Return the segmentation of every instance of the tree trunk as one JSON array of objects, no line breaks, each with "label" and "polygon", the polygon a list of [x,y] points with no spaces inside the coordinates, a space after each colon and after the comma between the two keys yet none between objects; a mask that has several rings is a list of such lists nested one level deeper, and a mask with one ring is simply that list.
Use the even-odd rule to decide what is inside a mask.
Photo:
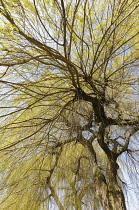
[{"label": "tree trunk", "polygon": [[[94,175],[94,179],[95,193],[96,199],[99,200],[100,203],[104,210],[126,210],[125,200],[123,192],[116,179],[115,169],[113,170],[110,165],[105,176],[101,171],[98,166]],[[113,167],[114,169],[114,166]]]},{"label": "tree trunk", "polygon": [[95,195],[96,201],[98,201],[100,203],[104,210],[126,210],[125,200],[124,195],[122,189],[117,180],[117,171],[119,167],[116,161],[117,159],[118,158],[111,154],[109,157],[105,152],[105,157],[106,158],[105,165],[105,169],[103,169],[98,165],[100,165],[97,160],[97,155],[93,147],[91,142],[87,141],[82,141],[82,143],[86,148],[88,151],[90,155],[90,162],[93,168],[93,172],[94,182],[92,187]]}]

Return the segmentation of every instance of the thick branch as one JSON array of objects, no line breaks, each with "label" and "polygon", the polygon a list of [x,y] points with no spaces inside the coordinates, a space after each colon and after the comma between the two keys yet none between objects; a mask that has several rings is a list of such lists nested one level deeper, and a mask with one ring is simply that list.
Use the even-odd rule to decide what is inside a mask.
[{"label": "thick branch", "polygon": [[64,210],[64,208],[61,203],[55,191],[54,187],[52,187],[49,183],[49,189],[51,190],[51,194],[55,201],[59,209],[60,210]]}]

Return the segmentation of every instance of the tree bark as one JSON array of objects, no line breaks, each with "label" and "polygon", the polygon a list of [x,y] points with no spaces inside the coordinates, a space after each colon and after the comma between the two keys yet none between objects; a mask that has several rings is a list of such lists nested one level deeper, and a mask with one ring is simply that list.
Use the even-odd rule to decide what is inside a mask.
[{"label": "tree bark", "polygon": [[125,201],[124,195],[122,190],[117,181],[115,181],[113,173],[109,171],[105,177],[102,172],[99,168],[97,168],[97,172],[94,177],[94,178],[95,196],[97,200],[99,200],[100,203],[104,210],[126,210]]},{"label": "tree bark", "polygon": [[87,145],[86,143],[86,149],[87,147],[89,154],[90,152],[90,161],[92,162],[93,168],[93,173],[94,179],[93,188],[95,193],[95,197],[99,202],[103,208],[105,210],[126,210],[125,200],[123,192],[121,187],[118,182],[117,177],[118,164],[117,163],[115,158],[108,159],[106,160],[107,168],[104,174],[103,170],[99,166],[95,152],[92,145],[88,143]]}]

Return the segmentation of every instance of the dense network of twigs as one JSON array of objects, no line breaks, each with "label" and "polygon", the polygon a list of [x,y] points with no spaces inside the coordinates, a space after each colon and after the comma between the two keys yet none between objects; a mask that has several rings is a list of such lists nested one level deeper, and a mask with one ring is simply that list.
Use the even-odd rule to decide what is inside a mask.
[{"label": "dense network of twigs", "polygon": [[33,210],[58,209],[63,210],[67,209],[110,210],[124,210],[130,208],[129,187],[130,183],[129,178],[134,181],[130,188],[137,188],[138,173],[139,149],[138,133],[139,129],[139,104],[138,100],[139,88],[138,70],[139,64],[139,1],[131,0],[64,0],[0,0],[0,8],[1,18],[0,23],[1,35],[0,48],[1,52],[0,61],[0,82],[1,86],[0,99],[0,138],[1,182],[0,186],[1,204],[2,209],[13,210]]}]

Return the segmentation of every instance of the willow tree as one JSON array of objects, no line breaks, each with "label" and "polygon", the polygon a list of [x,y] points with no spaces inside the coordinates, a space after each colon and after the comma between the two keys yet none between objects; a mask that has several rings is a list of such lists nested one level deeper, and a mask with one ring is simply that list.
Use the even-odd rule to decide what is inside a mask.
[{"label": "willow tree", "polygon": [[44,210],[53,208],[62,210],[66,209],[113,210],[126,210],[127,206],[127,192],[126,183],[127,171],[133,182],[132,187],[137,187],[137,166],[139,159],[138,141],[139,119],[139,104],[138,100],[139,84],[138,74],[139,60],[139,5],[137,0],[65,0],[0,0],[1,22],[0,20],[1,38],[0,44],[1,56],[0,85],[1,89],[0,96],[0,135],[1,183],[0,187],[1,193],[1,208],[6,210]]}]

